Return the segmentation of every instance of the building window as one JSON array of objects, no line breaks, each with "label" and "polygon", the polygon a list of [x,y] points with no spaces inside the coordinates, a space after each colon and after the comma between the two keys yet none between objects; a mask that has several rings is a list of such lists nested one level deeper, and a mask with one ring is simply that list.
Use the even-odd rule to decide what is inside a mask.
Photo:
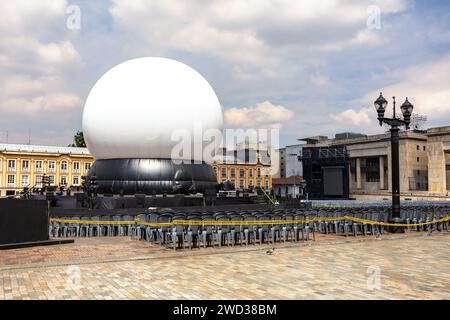
[{"label": "building window", "polygon": [[379,158],[367,158],[366,161],[366,166],[369,167],[379,167]]},{"label": "building window", "polygon": [[55,176],[51,175],[52,176],[48,176],[48,182],[50,186],[54,185],[55,183]]},{"label": "building window", "polygon": [[261,168],[257,168],[257,176],[260,177],[261,175]]},{"label": "building window", "polygon": [[7,186],[10,187],[15,187],[15,175],[8,175],[7,180]]},{"label": "building window", "polygon": [[66,161],[62,161],[61,164],[61,172],[62,172],[66,173],[68,170],[68,162]]},{"label": "building window", "polygon": [[235,168],[231,168],[230,171],[230,175],[231,177],[235,177]]},{"label": "building window", "polygon": [[61,176],[60,181],[60,185],[62,186],[66,186],[67,184],[67,177],[65,176]]},{"label": "building window", "polygon": [[80,163],[78,162],[73,162],[73,173],[80,173]]},{"label": "building window", "polygon": [[249,177],[253,177],[253,170],[251,167],[249,170]]},{"label": "building window", "polygon": [[21,187],[27,187],[29,184],[29,176],[27,175],[22,175],[21,180]]},{"label": "building window", "polygon": [[221,173],[222,177],[226,177],[227,173],[227,168],[223,167],[221,169]]},{"label": "building window", "polygon": [[15,170],[16,165],[16,161],[14,160],[8,160],[8,171],[10,172],[14,172]]},{"label": "building window", "polygon": [[420,157],[417,157],[416,161],[417,159],[417,162],[420,162]]},{"label": "building window", "polygon": [[43,168],[43,162],[41,161],[35,161],[35,168],[36,172],[42,172]]},{"label": "building window", "polygon": [[249,180],[249,187],[253,187],[253,180]]},{"label": "building window", "polygon": [[88,173],[91,167],[91,163],[86,163],[84,165],[84,169],[86,175]]},{"label": "building window", "polygon": [[36,175],[35,178],[36,187],[41,188],[42,186],[42,176],[40,175]]},{"label": "building window", "polygon": [[29,160],[22,160],[22,171],[24,172],[28,172],[29,170]]},{"label": "building window", "polygon": [[240,183],[239,188],[242,190],[246,189],[245,188],[245,184],[244,179],[240,179]]},{"label": "building window", "polygon": [[79,177],[78,176],[74,176],[73,179],[73,184],[74,186],[78,186],[79,184]]},{"label": "building window", "polygon": [[269,189],[269,181],[267,180],[265,180],[265,189]]},{"label": "building window", "polygon": [[233,188],[236,189],[235,184],[235,179],[231,179],[230,181],[232,185]]},{"label": "building window", "polygon": [[418,146],[417,144],[416,149],[419,150],[419,145]]},{"label": "building window", "polygon": [[426,146],[423,146],[423,150],[425,151],[426,150]]},{"label": "building window", "polygon": [[217,167],[213,167],[216,177],[218,175],[218,171]]},{"label": "building window", "polygon": [[257,179],[257,187],[260,188],[261,186],[261,179]]},{"label": "building window", "polygon": [[50,173],[54,173],[55,172],[56,164],[55,166],[55,161],[49,161],[48,164],[48,168]]},{"label": "building window", "polygon": [[245,175],[245,171],[242,167],[240,170],[239,168],[239,175],[240,177],[244,177]]},{"label": "building window", "polygon": [[366,182],[379,182],[379,172],[366,172]]}]

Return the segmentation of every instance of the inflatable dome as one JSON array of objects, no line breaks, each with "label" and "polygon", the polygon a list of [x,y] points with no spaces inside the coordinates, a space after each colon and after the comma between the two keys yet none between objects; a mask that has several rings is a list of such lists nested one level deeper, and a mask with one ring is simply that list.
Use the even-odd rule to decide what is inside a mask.
[{"label": "inflatable dome", "polygon": [[[187,65],[171,59],[152,57],[146,57],[127,61],[116,66],[108,71],[97,81],[87,97],[83,111],[82,126],[86,144],[95,161],[87,177],[95,176],[98,193],[124,194],[193,193],[215,188],[217,182],[214,172],[210,166],[204,162],[203,153],[194,151],[202,150],[211,143],[203,134],[212,129],[220,133],[223,125],[222,108],[214,91],[207,81],[196,71]],[[188,138],[190,148],[181,152],[174,152],[182,136]]]},{"label": "inflatable dome", "polygon": [[[95,159],[138,158],[165,159],[172,159],[172,149],[177,144],[176,135],[190,133],[191,142],[202,141],[202,149],[207,145],[202,135],[207,129],[215,129],[222,130],[223,122],[223,116],[221,106],[215,92],[209,84],[197,71],[182,63],[164,58],[149,57],[130,60],[120,64],[107,71],[95,84],[87,98],[83,112],[82,128],[88,149]],[[203,160],[200,155],[192,152],[180,155],[182,159],[191,160]]]}]

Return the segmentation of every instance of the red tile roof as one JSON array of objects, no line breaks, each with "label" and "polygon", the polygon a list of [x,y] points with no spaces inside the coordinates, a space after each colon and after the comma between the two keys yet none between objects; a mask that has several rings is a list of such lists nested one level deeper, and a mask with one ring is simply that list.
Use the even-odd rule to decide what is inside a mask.
[{"label": "red tile roof", "polygon": [[272,185],[293,185],[294,183],[294,177],[295,179],[295,184],[299,185],[303,179],[303,177],[301,176],[290,176],[292,177],[282,178],[273,178],[272,181]]}]

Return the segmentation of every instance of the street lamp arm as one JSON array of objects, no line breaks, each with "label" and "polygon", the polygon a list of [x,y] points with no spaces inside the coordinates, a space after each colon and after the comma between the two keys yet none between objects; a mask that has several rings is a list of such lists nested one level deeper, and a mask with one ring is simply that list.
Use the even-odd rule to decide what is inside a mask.
[{"label": "street lamp arm", "polygon": [[399,127],[403,125],[407,125],[407,122],[405,120],[397,118],[388,118],[382,117],[384,118],[379,119],[383,122],[389,125],[390,126],[395,127]]}]

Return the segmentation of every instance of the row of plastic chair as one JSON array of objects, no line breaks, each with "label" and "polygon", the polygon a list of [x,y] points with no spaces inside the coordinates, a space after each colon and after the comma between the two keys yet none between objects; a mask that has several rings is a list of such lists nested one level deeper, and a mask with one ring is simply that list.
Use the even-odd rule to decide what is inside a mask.
[{"label": "row of plastic chair", "polygon": [[[136,217],[129,215],[62,217],[66,219],[92,221],[92,223],[50,223],[49,236],[68,237],[125,236],[130,236],[136,239],[150,241],[166,246],[170,245],[174,248],[208,246],[245,245],[268,242],[310,240],[311,235],[315,240],[315,232],[347,236],[370,235],[384,234],[384,227],[342,218],[344,216],[352,216],[360,219],[384,222],[388,222],[390,207],[373,206],[373,207],[344,208],[340,207],[324,207],[311,210],[302,209],[232,210],[203,210],[181,211],[169,210],[161,212],[153,212],[140,214]],[[447,206],[435,205],[430,207],[410,206],[403,208],[402,213],[403,220],[407,223],[420,223],[433,221],[448,216]],[[224,225],[218,226],[195,222],[191,225],[175,225],[168,227],[151,227],[144,224],[129,223],[136,218],[143,222],[162,223],[180,220],[203,221],[222,221]],[[449,230],[449,221],[418,227],[410,227],[409,229],[418,231]],[[259,224],[248,226],[244,223],[240,225],[235,222],[247,220],[255,221],[262,220],[278,220],[295,221],[295,223],[277,224]],[[95,221],[115,221],[110,224],[103,224]],[[316,218],[315,222],[305,223],[306,219]],[[332,222],[322,218],[340,218]],[[229,226],[226,221],[234,221]]]}]

